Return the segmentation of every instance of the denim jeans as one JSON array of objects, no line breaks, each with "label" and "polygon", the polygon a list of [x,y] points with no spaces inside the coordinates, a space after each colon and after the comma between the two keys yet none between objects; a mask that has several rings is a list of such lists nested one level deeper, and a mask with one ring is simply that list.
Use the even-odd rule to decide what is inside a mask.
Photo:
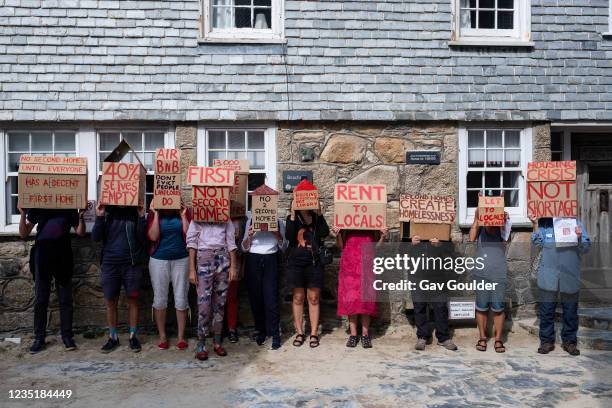
[{"label": "denim jeans", "polygon": [[[554,325],[557,302],[557,293],[548,291],[540,290],[540,301],[538,305],[540,322],[539,335],[541,343],[555,343],[555,329]],[[561,338],[563,343],[574,343],[577,341],[578,321],[578,294],[568,294],[560,293],[560,302],[562,309],[562,323]]]}]

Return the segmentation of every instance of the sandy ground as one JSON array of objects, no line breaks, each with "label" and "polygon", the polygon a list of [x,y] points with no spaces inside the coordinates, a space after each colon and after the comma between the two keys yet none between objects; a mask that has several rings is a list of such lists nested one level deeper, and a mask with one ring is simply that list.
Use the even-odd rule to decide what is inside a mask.
[{"label": "sandy ground", "polygon": [[[283,348],[276,351],[269,350],[269,344],[259,347],[246,337],[241,337],[239,344],[227,344],[229,356],[222,358],[212,355],[207,362],[198,362],[193,357],[194,339],[190,341],[190,351],[157,351],[155,337],[143,336],[143,350],[139,354],[128,351],[125,335],[120,349],[108,355],[98,352],[104,339],[87,340],[77,336],[79,351],[64,352],[57,338],[49,338],[53,343],[45,352],[32,356],[27,353],[28,339],[20,346],[0,342],[0,406],[147,407],[378,407],[404,406],[425,407],[486,407],[494,406],[566,407],[612,407],[612,352],[584,350],[580,357],[571,357],[559,348],[548,356],[536,355],[537,340],[516,327],[507,344],[507,354],[495,354],[491,342],[486,353],[475,351],[476,330],[464,329],[454,337],[461,350],[451,353],[432,343],[425,352],[414,351],[414,330],[407,326],[374,339],[374,349],[346,349],[346,335],[341,329],[323,336],[319,349],[310,349],[307,344],[300,348],[292,347],[290,338],[284,338]],[[68,400],[9,401],[9,389],[71,389],[75,394]]]}]

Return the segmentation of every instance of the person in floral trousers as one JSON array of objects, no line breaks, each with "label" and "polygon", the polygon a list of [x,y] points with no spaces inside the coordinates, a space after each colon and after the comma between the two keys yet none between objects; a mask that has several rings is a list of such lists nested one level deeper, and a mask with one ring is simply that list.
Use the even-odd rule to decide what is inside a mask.
[{"label": "person in floral trousers", "polygon": [[213,349],[218,356],[226,356],[227,352],[222,346],[222,332],[225,306],[229,283],[237,278],[236,266],[237,262],[236,256],[235,229],[231,221],[223,223],[209,223],[192,221],[187,232],[187,247],[189,251],[189,280],[197,287],[198,311],[198,333],[199,339],[195,357],[199,360],[205,360],[209,357],[206,347],[206,340],[212,329],[213,339]]}]

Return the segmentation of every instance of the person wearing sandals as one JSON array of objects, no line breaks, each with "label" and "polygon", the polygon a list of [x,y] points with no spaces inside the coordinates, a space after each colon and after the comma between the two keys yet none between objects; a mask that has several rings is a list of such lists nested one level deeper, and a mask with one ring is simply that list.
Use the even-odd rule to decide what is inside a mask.
[{"label": "person wearing sandals", "polygon": [[337,313],[339,317],[348,316],[350,333],[346,346],[352,348],[356,347],[359,341],[358,332],[358,322],[361,318],[361,340],[363,348],[371,348],[372,344],[369,332],[370,319],[376,316],[376,294],[372,287],[369,277],[363,276],[362,265],[363,256],[369,256],[365,259],[373,259],[372,247],[367,244],[383,242],[388,232],[387,228],[376,231],[354,230],[342,230],[335,226],[332,230],[336,238],[337,247],[342,251],[340,262],[338,289],[338,306]]},{"label": "person wearing sandals", "polygon": [[329,227],[321,213],[320,207],[315,211],[294,211],[292,202],[291,210],[286,222],[286,237],[289,242],[290,253],[288,258],[287,273],[287,283],[293,290],[293,299],[292,304],[294,323],[297,334],[293,342],[293,346],[300,347],[305,341],[305,336],[303,332],[303,319],[305,292],[307,297],[310,323],[310,331],[309,344],[312,349],[319,346],[318,328],[320,311],[319,299],[321,289],[323,285],[324,268],[319,259],[318,249],[322,244],[322,240],[329,235]]},{"label": "person wearing sandals", "polygon": [[472,276],[488,283],[496,283],[495,290],[476,290],[476,319],[479,332],[479,339],[476,345],[476,349],[483,352],[487,350],[488,337],[487,332],[489,309],[493,314],[493,323],[495,334],[494,350],[498,353],[504,353],[506,349],[502,339],[505,316],[505,305],[504,301],[507,271],[505,248],[510,235],[511,223],[507,213],[505,213],[505,223],[503,227],[483,226],[478,226],[478,207],[469,234],[469,241],[478,243],[478,256],[486,259],[484,269],[474,269]]},{"label": "person wearing sandals", "polygon": [[198,303],[198,335],[199,339],[196,349],[196,359],[203,361],[208,359],[208,351],[206,347],[206,339],[210,334],[212,327],[213,339],[213,349],[218,356],[226,356],[227,352],[222,346],[222,334],[225,305],[229,282],[237,279],[235,230],[234,225],[231,221],[216,223],[200,222],[192,221],[187,232],[187,247],[189,251],[189,281],[196,286]]},{"label": "person wearing sandals", "polygon": [[149,271],[154,294],[153,307],[159,338],[158,349],[167,350],[169,345],[166,333],[166,312],[168,301],[169,287],[172,283],[178,330],[177,349],[185,350],[188,346],[184,336],[187,318],[189,282],[188,275],[189,256],[186,246],[186,235],[190,221],[189,211],[184,207],[180,210],[161,209],[156,211],[151,203],[148,216],[147,229],[147,237],[150,243],[149,248]]}]

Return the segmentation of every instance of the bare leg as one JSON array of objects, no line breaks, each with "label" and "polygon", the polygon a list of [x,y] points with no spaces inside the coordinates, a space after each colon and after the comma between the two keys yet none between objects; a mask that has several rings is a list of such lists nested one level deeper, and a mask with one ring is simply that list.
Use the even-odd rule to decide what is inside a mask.
[{"label": "bare leg", "polygon": [[503,328],[505,319],[505,315],[504,312],[495,312],[493,318],[494,325],[495,331],[495,339],[496,341],[500,341],[502,340]]},{"label": "bare leg", "polygon": [[297,334],[303,334],[303,322],[304,302],[305,294],[303,288],[293,288],[293,295],[292,308],[294,320],[295,329]]},{"label": "bare leg", "polygon": [[[132,298],[128,298],[129,323],[129,326],[133,328],[137,327],[138,321],[138,299]],[[134,336],[136,334],[132,333],[131,332],[130,337],[130,338]]]},{"label": "bare leg", "polygon": [[115,300],[106,300],[106,307],[107,323],[109,327],[109,329],[116,329],[117,325],[117,318],[118,320],[117,313],[118,299],[113,299]]},{"label": "bare leg", "polygon": [[187,311],[185,310],[176,310],[176,314],[178,330],[178,342],[184,341],[184,336],[186,324],[187,316]]},{"label": "bare leg", "polygon": [[370,321],[371,319],[369,315],[365,315],[363,314],[359,316],[361,316],[362,330],[362,336],[369,336],[369,329]]},{"label": "bare leg", "polygon": [[320,312],[320,306],[319,302],[320,294],[320,288],[308,288],[307,293],[309,308],[309,314],[311,329],[311,336],[316,336],[318,333],[318,328]]},{"label": "bare leg", "polygon": [[158,331],[159,335],[160,342],[166,342],[167,340],[166,329],[166,310],[165,308],[163,309],[154,309],[155,318]]},{"label": "bare leg", "polygon": [[359,315],[351,315],[348,317],[349,321],[349,325],[350,335],[353,336],[357,336],[357,329],[358,319]]},{"label": "bare leg", "polygon": [[486,312],[480,311],[476,311],[476,320],[480,335],[480,339],[486,339],[487,337],[487,325],[488,311]]}]

